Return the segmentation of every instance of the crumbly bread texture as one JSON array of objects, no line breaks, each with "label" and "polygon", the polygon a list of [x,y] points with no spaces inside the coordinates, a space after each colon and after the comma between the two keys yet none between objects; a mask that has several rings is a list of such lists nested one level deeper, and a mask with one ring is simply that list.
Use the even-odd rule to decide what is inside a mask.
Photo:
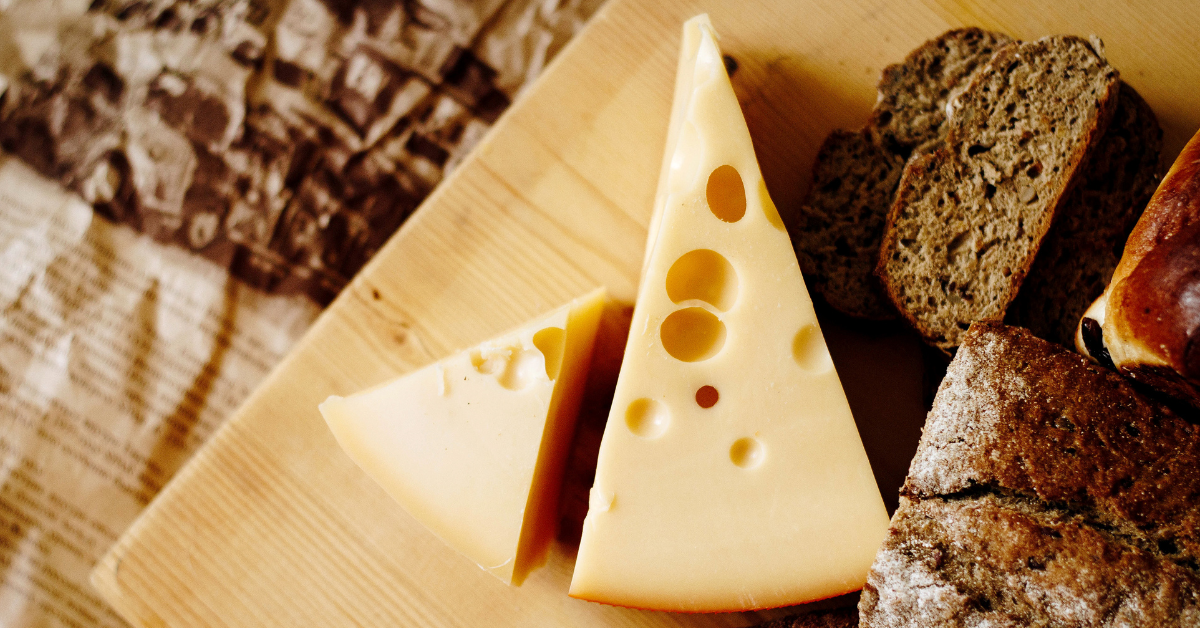
[{"label": "crumbly bread texture", "polygon": [[945,142],[929,152],[914,156],[906,166],[886,225],[877,271],[893,304],[928,343],[950,352],[973,320],[1000,320],[1018,290],[1079,171],[1107,127],[1117,101],[1117,73],[1086,40],[1066,35],[1002,47],[948,106],[951,112]]},{"label": "crumbly bread texture", "polygon": [[996,48],[1012,40],[1005,35],[975,28],[953,29],[913,50],[903,62],[886,67],[879,82],[877,103],[868,124],[858,132],[836,130],[827,137],[815,159],[810,193],[799,210],[793,234],[796,251],[809,286],[837,310],[855,317],[882,321],[897,317],[874,275],[885,220],[897,188],[904,161],[915,147],[940,140],[945,131],[944,105],[949,95],[990,58]]},{"label": "crumbly bread texture", "polygon": [[876,568],[880,573],[903,573],[903,577],[878,583],[879,593],[863,594],[873,605],[861,624],[867,627],[1003,626],[1022,627],[1077,626],[1200,626],[1200,613],[1194,603],[1200,583],[1193,570],[1164,559],[1159,551],[1126,543],[1119,535],[1087,524],[1083,519],[1062,511],[1045,511],[991,494],[969,501],[929,500],[903,503],[893,522],[893,535],[877,559]]},{"label": "crumbly bread texture", "polygon": [[1078,322],[1092,301],[1103,292],[1121,256],[1125,240],[1157,185],[1161,175],[1160,155],[1162,142],[1162,131],[1152,110],[1133,88],[1122,81],[1113,119],[1083,171],[1083,179],[1071,194],[1040,250],[1026,280],[1005,317],[1009,323],[1029,328],[1037,336],[1069,347],[1073,346]]},{"label": "crumbly bread texture", "polygon": [[814,164],[812,190],[798,215],[793,241],[808,287],[822,296],[829,305],[842,312],[862,318],[881,320],[895,318],[895,313],[879,286],[874,271],[887,211],[897,186],[904,163],[900,156],[878,145],[867,130],[855,132],[837,130],[825,139]]},{"label": "crumbly bread texture", "polygon": [[858,613],[856,608],[842,608],[830,610],[819,611],[792,616],[758,625],[751,628],[856,628],[859,624]]},{"label": "crumbly bread texture", "polygon": [[877,555],[858,605],[863,627],[1020,626],[1200,626],[1200,427],[1181,419],[1164,406],[1139,394],[1125,379],[1023,329],[985,322],[972,325],[948,370],[928,419],[886,541]]},{"label": "crumbly bread texture", "polygon": [[921,146],[941,139],[945,134],[945,104],[958,87],[999,48],[1014,41],[1006,35],[973,27],[951,30],[913,50],[902,63],[890,65],[883,70],[878,86],[878,99],[867,126],[890,149],[905,156]]}]

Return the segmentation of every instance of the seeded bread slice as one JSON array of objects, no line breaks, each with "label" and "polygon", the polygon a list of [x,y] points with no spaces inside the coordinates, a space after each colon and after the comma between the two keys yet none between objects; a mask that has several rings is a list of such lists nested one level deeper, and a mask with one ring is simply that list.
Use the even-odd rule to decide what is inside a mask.
[{"label": "seeded bread slice", "polygon": [[951,30],[913,50],[902,63],[890,65],[883,70],[878,86],[878,99],[867,127],[890,149],[905,156],[918,147],[940,139],[945,135],[945,103],[958,86],[989,59],[995,51],[1014,40],[1005,34],[974,28]]},{"label": "seeded bread slice", "polygon": [[903,158],[876,144],[868,131],[851,132],[838,130],[827,137],[818,153],[813,169],[812,192],[798,213],[793,242],[808,287],[822,296],[829,305],[842,312],[862,318],[880,320],[895,318],[895,313],[883,293],[873,272],[883,231],[887,209],[890,205],[903,168]]},{"label": "seeded bread slice", "polygon": [[951,113],[945,143],[928,153],[914,156],[906,165],[885,229],[877,272],[895,308],[929,343],[949,353],[973,320],[1001,320],[1029,269],[1053,221],[1075,182],[1075,175],[1107,128],[1117,97],[1117,71],[1098,55],[1088,41],[1068,35],[1002,47],[949,106]]},{"label": "seeded bread slice", "polygon": [[951,30],[912,51],[903,62],[884,69],[878,85],[878,100],[870,121],[860,132],[837,130],[828,136],[819,151],[813,167],[813,183],[808,197],[800,208],[793,233],[796,251],[810,288],[822,296],[830,306],[850,316],[874,320],[894,319],[896,315],[874,276],[883,227],[897,187],[904,159],[916,146],[940,139],[945,130],[944,104],[948,95],[989,59],[996,48],[1012,40],[1005,35],[974,28]]},{"label": "seeded bread slice", "polygon": [[1084,179],[1072,193],[1036,258],[1027,278],[1006,317],[1010,323],[1029,328],[1035,335],[1069,347],[1073,346],[1076,326],[1091,302],[1103,292],[1121,256],[1124,242],[1161,178],[1160,158],[1162,131],[1152,110],[1132,87],[1121,82],[1116,111],[1106,133],[1084,170]]},{"label": "seeded bread slice", "polygon": [[976,323],[965,336],[934,401],[887,537],[873,565],[859,603],[861,622],[866,627],[1035,626],[1200,626],[1200,427],[1184,420],[1160,404],[1139,394],[1126,379],[1062,347],[1037,338],[1025,330],[993,323]]}]

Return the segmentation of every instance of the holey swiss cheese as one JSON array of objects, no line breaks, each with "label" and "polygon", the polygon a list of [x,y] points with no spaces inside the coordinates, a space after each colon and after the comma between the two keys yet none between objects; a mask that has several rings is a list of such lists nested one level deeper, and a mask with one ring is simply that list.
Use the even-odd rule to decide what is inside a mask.
[{"label": "holey swiss cheese", "polygon": [[730,611],[790,605],[860,590],[889,521],[852,416],[818,324],[788,236],[763,182],[747,129],[707,15],[686,22],[666,154],[633,323],[601,449],[570,592],[573,597],[624,606],[677,611]]},{"label": "holey swiss cheese", "polygon": [[448,544],[506,583],[518,584],[544,559],[557,524],[557,499],[603,303],[604,290],[597,290],[499,337],[390,382],[346,398],[330,397],[319,408],[343,450],[413,516]]}]

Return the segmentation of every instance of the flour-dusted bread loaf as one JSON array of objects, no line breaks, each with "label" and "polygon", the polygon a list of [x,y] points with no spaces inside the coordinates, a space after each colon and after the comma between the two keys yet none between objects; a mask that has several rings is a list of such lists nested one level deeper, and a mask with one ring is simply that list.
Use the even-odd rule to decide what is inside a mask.
[{"label": "flour-dusted bread loaf", "polygon": [[826,138],[817,156],[813,170],[812,192],[800,210],[792,234],[797,256],[809,288],[821,295],[828,304],[841,312],[861,318],[880,320],[895,318],[895,313],[879,287],[874,271],[886,215],[898,183],[904,162],[900,156],[876,143],[867,130],[857,132],[836,131]]},{"label": "flour-dusted bread loaf", "polygon": [[887,220],[877,271],[890,298],[900,313],[931,344],[949,353],[972,321],[1002,319],[1076,179],[1076,175],[1107,128],[1117,101],[1117,71],[1100,56],[1088,41],[1072,36],[1056,36],[1002,47],[948,106],[951,112],[945,142],[930,152],[915,156],[907,164]]},{"label": "flour-dusted bread loaf", "polygon": [[878,98],[867,127],[880,138],[882,144],[907,157],[910,152],[927,143],[941,139],[945,134],[945,105],[948,99],[971,74],[988,60],[997,49],[1014,41],[1006,35],[973,27],[951,30],[913,50],[902,63],[890,65],[883,70],[878,86]]},{"label": "flour-dusted bread loaf", "polygon": [[1164,406],[1139,394],[1127,380],[1023,329],[992,323],[976,323],[967,334],[940,388],[928,418],[885,543],[877,555],[860,601],[861,624],[873,628],[977,626],[1200,626],[1200,427],[1181,419]]},{"label": "flour-dusted bread loaf", "polygon": [[972,72],[984,64],[999,46],[1012,41],[1008,36],[975,28],[953,29],[913,50],[903,62],[885,67],[879,82],[877,103],[868,124],[858,132],[836,130],[826,138],[813,165],[813,184],[792,228],[794,243],[809,288],[821,295],[834,308],[853,317],[876,320],[895,319],[896,313],[882,291],[874,274],[887,213],[893,200],[905,159],[915,147],[941,139],[945,131],[945,102],[951,93],[965,83]]},{"label": "flour-dusted bread loaf", "polygon": [[1081,321],[1077,343],[1079,350],[1096,360],[1116,367],[1124,374],[1149,385],[1170,396],[1200,408],[1200,236],[1200,132],[1185,147],[1155,193],[1128,239],[1124,253],[1104,294],[1090,307]]},{"label": "flour-dusted bread loaf", "polygon": [[1036,336],[1073,347],[1077,323],[1092,301],[1102,293],[1119,261],[1125,241],[1159,181],[1162,131],[1151,108],[1132,87],[1122,81],[1113,119],[1083,171],[1081,182],[1071,193],[1042,247],[1006,318],[1010,323],[1029,328]]}]

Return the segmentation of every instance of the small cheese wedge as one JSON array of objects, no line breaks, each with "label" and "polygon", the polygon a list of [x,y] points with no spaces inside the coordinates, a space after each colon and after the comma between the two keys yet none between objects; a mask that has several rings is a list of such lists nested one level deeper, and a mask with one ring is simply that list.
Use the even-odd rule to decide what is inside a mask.
[{"label": "small cheese wedge", "polygon": [[888,516],[804,284],[790,240],[763,182],[747,128],[707,15],[685,23],[676,101],[643,274],[626,351],[599,455],[597,472],[570,591],[573,597],[629,607],[692,612],[746,610],[804,603],[861,589],[888,526]]},{"label": "small cheese wedge", "polygon": [[345,398],[332,396],[319,409],[343,450],[413,516],[446,543],[506,583],[519,585],[530,571],[543,562],[557,523],[557,500],[605,296],[601,288],[497,338],[379,386]]}]

